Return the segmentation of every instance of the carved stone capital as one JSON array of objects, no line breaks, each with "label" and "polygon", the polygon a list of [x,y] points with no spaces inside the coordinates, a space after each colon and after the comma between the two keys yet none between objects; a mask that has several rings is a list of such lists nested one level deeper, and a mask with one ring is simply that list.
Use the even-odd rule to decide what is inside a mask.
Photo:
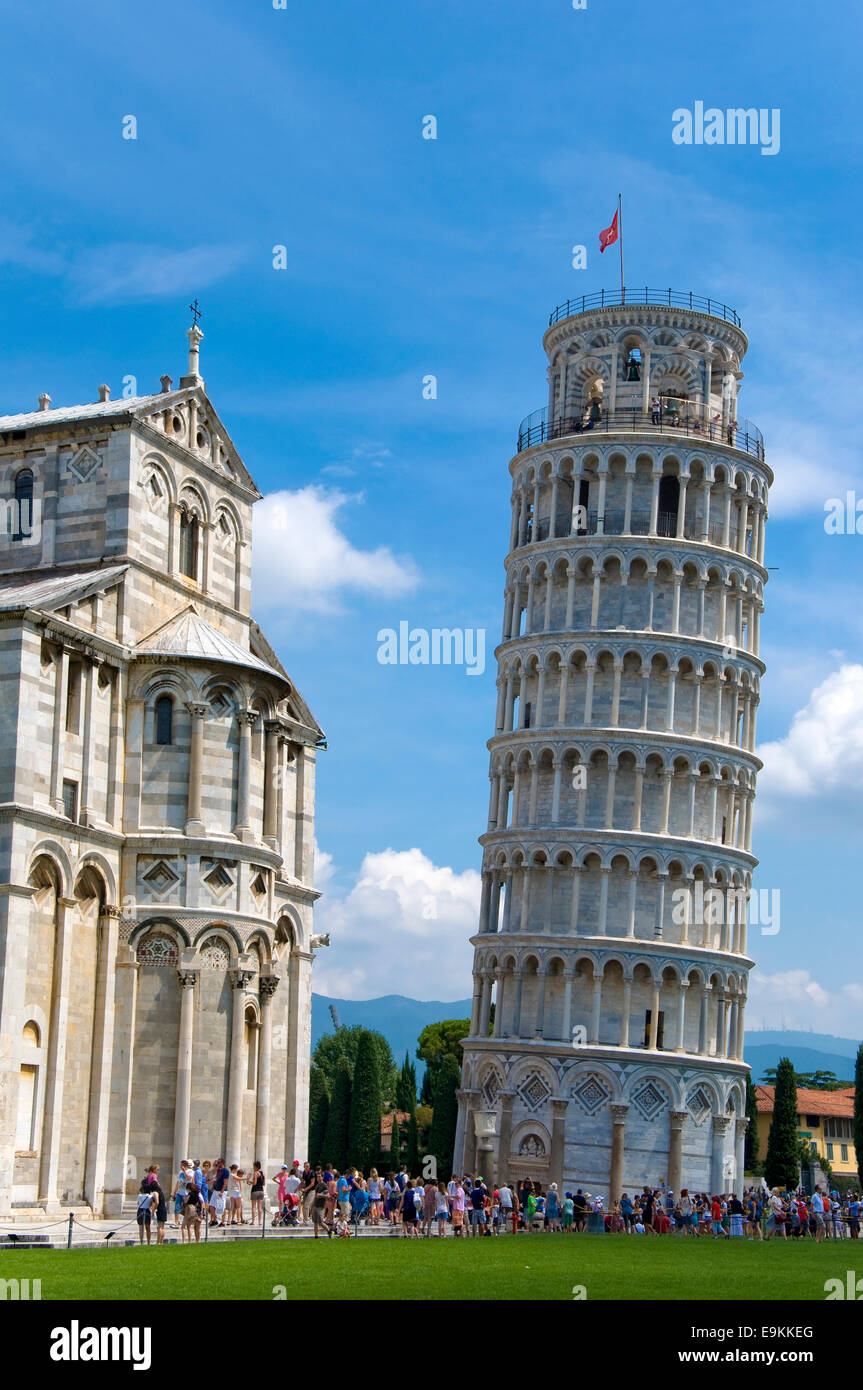
[{"label": "carved stone capital", "polygon": [[231,970],[232,981],[233,987],[238,990],[245,989],[254,976],[255,971],[242,968]]},{"label": "carved stone capital", "polygon": [[689,1113],[686,1111],[677,1111],[673,1110],[669,1112],[670,1126],[672,1132],[678,1132],[682,1130]]},{"label": "carved stone capital", "polygon": [[194,988],[198,981],[200,971],[194,970],[178,969],[177,974],[178,981],[181,991]]},{"label": "carved stone capital", "polygon": [[612,1116],[614,1125],[621,1125],[625,1124],[629,1109],[629,1104],[623,1103],[610,1104],[610,1109]]},{"label": "carved stone capital", "polygon": [[262,976],[260,980],[260,988],[262,997],[269,999],[275,994],[280,982],[280,978],[274,974],[269,976]]}]

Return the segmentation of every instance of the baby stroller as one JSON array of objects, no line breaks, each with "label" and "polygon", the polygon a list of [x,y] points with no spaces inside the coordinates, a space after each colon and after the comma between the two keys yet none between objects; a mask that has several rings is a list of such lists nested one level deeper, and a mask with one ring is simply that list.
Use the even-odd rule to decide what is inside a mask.
[{"label": "baby stroller", "polygon": [[288,1227],[293,1228],[299,1226],[298,1215],[299,1199],[296,1193],[286,1195],[281,1210],[273,1217],[272,1225],[280,1227]]},{"label": "baby stroller", "polygon": [[361,1221],[365,1221],[368,1215],[371,1203],[368,1192],[358,1188],[354,1188],[350,1195],[351,1221],[356,1232]]}]

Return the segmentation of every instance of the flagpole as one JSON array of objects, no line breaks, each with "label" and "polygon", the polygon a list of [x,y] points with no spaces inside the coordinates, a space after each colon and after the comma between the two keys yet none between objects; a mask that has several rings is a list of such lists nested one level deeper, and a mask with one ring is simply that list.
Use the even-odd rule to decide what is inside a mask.
[{"label": "flagpole", "polygon": [[622,300],[625,301],[624,282],[623,253],[622,205],[622,195],[619,194],[618,222],[619,226],[620,271],[620,280]]}]

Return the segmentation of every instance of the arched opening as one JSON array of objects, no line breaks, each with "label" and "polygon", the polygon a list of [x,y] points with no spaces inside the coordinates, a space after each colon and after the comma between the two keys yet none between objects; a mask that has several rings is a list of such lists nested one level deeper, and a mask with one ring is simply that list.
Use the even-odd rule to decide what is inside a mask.
[{"label": "arched opening", "polygon": [[676,532],[680,490],[678,477],[666,474],[660,480],[657,531],[660,536],[674,536]]},{"label": "arched opening", "polygon": [[199,522],[197,516],[185,506],[181,511],[180,524],[180,547],[179,560],[181,573],[190,579],[197,580],[198,572],[199,530]]},{"label": "arched opening", "polygon": [[32,537],[33,527],[33,507],[34,475],[30,469],[21,469],[16,476],[14,485],[15,505],[14,527],[12,541],[21,541]]}]

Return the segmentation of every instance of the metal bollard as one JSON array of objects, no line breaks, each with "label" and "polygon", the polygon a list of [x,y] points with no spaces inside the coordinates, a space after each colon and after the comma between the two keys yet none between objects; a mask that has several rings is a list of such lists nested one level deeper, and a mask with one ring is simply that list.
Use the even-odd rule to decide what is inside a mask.
[{"label": "metal bollard", "polygon": [[67,1243],[66,1249],[71,1249],[72,1243],[72,1239],[74,1218],[74,1214],[70,1211],[68,1224]]},{"label": "metal bollard", "polygon": [[266,1200],[261,1201],[262,1215],[262,1228],[261,1239],[263,1240],[265,1235],[266,1221],[266,1215],[267,1205]]}]

